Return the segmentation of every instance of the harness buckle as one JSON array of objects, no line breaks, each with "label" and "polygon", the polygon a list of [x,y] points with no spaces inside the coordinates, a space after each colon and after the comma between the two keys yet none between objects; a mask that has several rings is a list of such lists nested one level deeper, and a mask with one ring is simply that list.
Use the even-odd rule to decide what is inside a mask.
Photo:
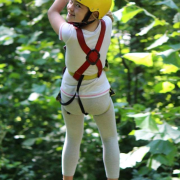
[{"label": "harness buckle", "polygon": [[[87,55],[86,58],[86,59],[91,65],[95,65],[100,58],[100,53],[95,49],[91,50],[90,50]],[[97,59],[93,62],[89,59],[91,54],[92,53],[95,52],[97,55]],[[91,59],[93,59],[92,57]]]}]

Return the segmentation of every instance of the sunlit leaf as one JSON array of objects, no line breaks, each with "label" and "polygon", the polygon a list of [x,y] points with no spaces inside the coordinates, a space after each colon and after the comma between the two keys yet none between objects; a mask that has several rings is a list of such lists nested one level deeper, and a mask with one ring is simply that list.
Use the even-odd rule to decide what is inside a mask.
[{"label": "sunlit leaf", "polygon": [[37,7],[41,6],[43,6],[41,5],[50,1],[51,0],[35,0],[35,6],[39,6]]},{"label": "sunlit leaf", "polygon": [[178,143],[180,139],[180,131],[176,128],[169,125],[169,124],[165,122],[161,125],[159,125],[159,130],[162,135],[162,136],[166,136],[168,138],[166,139],[171,139],[176,143]]},{"label": "sunlit leaf", "polygon": [[179,9],[177,5],[175,4],[173,0],[166,0],[156,3],[156,5],[165,5],[173,9]]},{"label": "sunlit leaf", "polygon": [[[35,92],[33,94],[32,92],[28,98],[29,101],[34,101],[41,95]],[[25,103],[27,103],[26,100]]]},{"label": "sunlit leaf", "polygon": [[162,69],[160,70],[162,74],[168,74],[175,73],[180,69],[176,66],[171,64],[163,64]]},{"label": "sunlit leaf", "polygon": [[155,134],[151,131],[147,129],[142,129],[144,130],[136,130],[134,135],[135,135],[136,140],[150,140],[148,141],[152,140],[153,136],[155,136]]},{"label": "sunlit leaf", "polygon": [[164,43],[166,43],[169,39],[169,38],[165,33],[162,37],[157,40],[152,44],[148,47],[145,49],[149,50],[161,45]]},{"label": "sunlit leaf", "polygon": [[155,85],[154,88],[155,92],[160,93],[164,93],[171,92],[175,87],[175,85],[170,82],[166,81],[167,82],[161,82]]},{"label": "sunlit leaf", "polygon": [[110,11],[114,11],[113,10],[115,6],[115,0],[112,0],[112,4],[110,10]]},{"label": "sunlit leaf", "polygon": [[139,13],[143,11],[143,9],[139,8],[138,7],[133,4],[135,3],[131,3],[129,4],[125,7],[124,8],[123,12],[122,13],[123,15],[121,19],[122,22],[125,23],[131,19]]},{"label": "sunlit leaf", "polygon": [[150,53],[127,53],[129,54],[125,54],[123,57],[129,60],[134,62],[135,64],[149,66],[147,67],[153,66],[152,54]]},{"label": "sunlit leaf", "polygon": [[174,16],[173,21],[173,23],[177,23],[180,22],[180,13],[178,13]]},{"label": "sunlit leaf", "polygon": [[140,30],[142,31],[136,34],[141,36],[143,35],[148,33],[147,32],[153,28],[155,23],[155,22],[154,20],[151,24],[146,27],[144,27]]},{"label": "sunlit leaf", "polygon": [[0,64],[0,69],[2,69],[8,65],[6,64]]},{"label": "sunlit leaf", "polygon": [[16,37],[16,34],[13,28],[9,28],[4,26],[0,26],[0,44],[5,45],[9,45],[13,43],[14,41],[14,37]]},{"label": "sunlit leaf", "polygon": [[3,3],[7,5],[11,5],[13,3],[22,3],[22,0],[0,0],[0,3]]},{"label": "sunlit leaf", "polygon": [[122,17],[122,13],[124,9],[123,7],[122,9],[121,9],[117,11],[113,12],[114,20],[116,21],[120,21]]},{"label": "sunlit leaf", "polygon": [[177,84],[180,89],[180,80]]},{"label": "sunlit leaf", "polygon": [[180,57],[178,52],[176,51],[178,50],[171,49],[167,50],[163,52],[156,54],[159,55],[163,58],[163,62],[167,64],[172,64],[180,68]]},{"label": "sunlit leaf", "polygon": [[173,27],[175,29],[180,29],[180,22],[178,22],[174,24]]},{"label": "sunlit leaf", "polygon": [[31,38],[28,42],[28,44],[32,43],[32,42],[36,41],[39,36],[40,35],[44,32],[41,31],[37,31],[31,35]]},{"label": "sunlit leaf", "polygon": [[142,129],[148,129],[152,131],[153,132],[157,132],[158,130],[157,124],[156,123],[153,118],[152,118],[150,113],[139,113],[141,114],[128,115],[128,117],[133,117],[135,120],[136,126],[141,128]]},{"label": "sunlit leaf", "polygon": [[32,21],[28,22],[29,23],[27,24],[32,26],[40,21],[44,16],[43,14],[38,15],[40,16],[35,17]]},{"label": "sunlit leaf", "polygon": [[143,158],[149,150],[149,147],[142,146],[144,147],[136,147],[130,152],[126,154],[125,153],[121,153],[120,156],[120,166],[123,170],[124,169],[128,167],[132,167],[135,166],[137,162],[141,162]]}]

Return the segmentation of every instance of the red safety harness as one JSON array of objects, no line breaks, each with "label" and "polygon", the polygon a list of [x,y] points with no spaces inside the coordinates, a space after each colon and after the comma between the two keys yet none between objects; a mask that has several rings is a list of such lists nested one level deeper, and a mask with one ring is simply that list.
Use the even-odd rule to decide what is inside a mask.
[{"label": "red safety harness", "polygon": [[60,103],[65,106],[70,104],[74,99],[76,96],[77,94],[79,104],[82,112],[83,113],[86,115],[89,114],[85,112],[84,108],[79,95],[79,90],[84,76],[83,74],[90,65],[96,65],[98,69],[98,76],[96,77],[100,77],[101,74],[103,69],[102,64],[100,58],[100,54],[99,52],[101,48],[105,33],[106,29],[106,26],[104,20],[101,20],[101,31],[95,49],[91,50],[87,45],[85,41],[83,33],[81,29],[82,28],[79,28],[75,27],[77,34],[77,38],[80,45],[82,49],[86,55],[86,60],[82,66],[74,73],[73,77],[78,81],[76,93],[74,95],[69,101],[65,103],[61,101],[61,96],[59,92],[58,97],[55,99],[60,100]]}]

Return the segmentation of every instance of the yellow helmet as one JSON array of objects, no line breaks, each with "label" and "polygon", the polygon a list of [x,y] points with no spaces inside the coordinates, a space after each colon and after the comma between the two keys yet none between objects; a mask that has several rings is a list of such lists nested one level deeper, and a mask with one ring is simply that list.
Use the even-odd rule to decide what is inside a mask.
[{"label": "yellow helmet", "polygon": [[99,17],[97,18],[102,19],[105,14],[106,16],[106,13],[110,10],[112,2],[112,0],[75,0],[78,2],[88,7],[91,12],[98,11],[99,13]]}]

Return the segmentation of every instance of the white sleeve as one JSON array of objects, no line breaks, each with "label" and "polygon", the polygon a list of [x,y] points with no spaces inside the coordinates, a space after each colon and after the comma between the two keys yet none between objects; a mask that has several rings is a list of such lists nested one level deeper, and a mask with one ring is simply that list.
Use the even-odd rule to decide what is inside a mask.
[{"label": "white sleeve", "polygon": [[112,27],[112,21],[110,17],[108,16],[104,16],[103,19],[105,22],[107,27]]},{"label": "white sleeve", "polygon": [[72,35],[72,30],[75,28],[73,26],[65,22],[62,24],[61,25],[59,29],[59,39],[65,42],[66,43],[67,43],[69,39],[70,39]]}]

